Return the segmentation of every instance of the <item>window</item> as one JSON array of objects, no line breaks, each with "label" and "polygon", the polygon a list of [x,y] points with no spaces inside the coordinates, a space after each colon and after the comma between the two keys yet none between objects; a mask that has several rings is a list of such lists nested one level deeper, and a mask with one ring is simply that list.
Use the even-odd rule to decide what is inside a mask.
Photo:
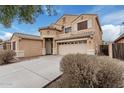
[{"label": "window", "polygon": [[16,50],[16,42],[12,42],[13,50]]},{"label": "window", "polygon": [[83,40],[83,43],[87,43],[87,40]]},{"label": "window", "polygon": [[71,42],[71,44],[74,44],[74,42]]},{"label": "window", "polygon": [[64,43],[65,42],[60,43],[63,45]]},{"label": "window", "polygon": [[78,26],[78,30],[88,29],[86,28],[88,28],[87,23],[87,21],[82,21],[84,22],[81,22],[77,24]]},{"label": "window", "polygon": [[71,32],[71,27],[67,27],[66,29],[65,27],[65,33]]},{"label": "window", "polygon": [[58,43],[58,45],[61,45],[61,43]]},{"label": "window", "polygon": [[75,43],[76,44],[78,44],[77,40]]}]

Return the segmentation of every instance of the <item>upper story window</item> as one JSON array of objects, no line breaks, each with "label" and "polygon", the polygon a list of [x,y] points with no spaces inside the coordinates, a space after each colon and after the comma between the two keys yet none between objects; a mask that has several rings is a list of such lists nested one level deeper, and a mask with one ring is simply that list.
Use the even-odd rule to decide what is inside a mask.
[{"label": "upper story window", "polygon": [[16,50],[16,42],[12,42],[12,47],[13,45],[12,49],[15,50]]},{"label": "upper story window", "polygon": [[71,27],[67,27],[66,29],[65,27],[65,33],[71,32],[72,28]]},{"label": "upper story window", "polygon": [[88,27],[88,22],[86,21],[84,21],[77,24],[77,29],[80,30],[87,29]]}]

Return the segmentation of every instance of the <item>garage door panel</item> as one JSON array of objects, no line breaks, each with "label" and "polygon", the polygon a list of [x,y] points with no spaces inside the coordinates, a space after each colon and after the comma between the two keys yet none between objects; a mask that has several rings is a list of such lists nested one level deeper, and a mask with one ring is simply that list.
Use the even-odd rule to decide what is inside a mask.
[{"label": "garage door panel", "polygon": [[86,51],[87,47],[86,49],[86,44],[84,43],[80,43],[82,44],[63,44],[58,46],[59,54],[61,55],[65,55],[71,53],[80,53],[85,54],[87,50]]}]

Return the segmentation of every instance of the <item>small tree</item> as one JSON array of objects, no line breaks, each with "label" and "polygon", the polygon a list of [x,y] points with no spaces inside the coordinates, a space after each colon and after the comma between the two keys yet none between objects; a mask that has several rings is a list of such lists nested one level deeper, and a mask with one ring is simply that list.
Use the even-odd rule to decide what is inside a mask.
[{"label": "small tree", "polygon": [[15,20],[16,20],[20,23],[31,23],[31,24],[35,22],[36,17],[45,12],[47,12],[48,15],[51,15],[56,13],[53,7],[54,6],[47,5],[45,6],[41,5],[43,6],[36,5],[38,6],[34,5],[36,6],[32,5],[17,5],[19,6],[15,5],[2,5],[4,6],[0,6],[0,23],[4,25],[6,27],[10,27],[12,22]]}]

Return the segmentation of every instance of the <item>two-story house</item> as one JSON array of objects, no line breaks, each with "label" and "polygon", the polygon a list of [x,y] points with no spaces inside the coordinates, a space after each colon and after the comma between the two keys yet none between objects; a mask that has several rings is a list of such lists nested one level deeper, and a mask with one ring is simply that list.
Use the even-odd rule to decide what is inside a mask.
[{"label": "two-story house", "polygon": [[75,53],[90,54],[94,55],[99,53],[99,45],[103,44],[102,43],[102,30],[99,21],[98,16],[95,14],[87,14],[75,15],[65,14],[54,23],[47,27],[43,27],[39,29],[39,30],[43,44],[42,45],[42,55],[56,54],[63,55],[71,53]]},{"label": "two-story house", "polygon": [[75,15],[65,14],[54,23],[47,27],[43,27],[39,29],[40,35],[41,36],[37,36],[20,33],[14,33],[12,37],[11,38],[11,49],[16,51],[18,57],[28,57],[42,55],[49,55],[54,54],[65,55],[71,53],[75,53],[90,54],[94,55],[99,53],[99,45],[103,44],[102,43],[102,32],[101,27],[98,18],[99,17],[95,14],[87,14]]}]

